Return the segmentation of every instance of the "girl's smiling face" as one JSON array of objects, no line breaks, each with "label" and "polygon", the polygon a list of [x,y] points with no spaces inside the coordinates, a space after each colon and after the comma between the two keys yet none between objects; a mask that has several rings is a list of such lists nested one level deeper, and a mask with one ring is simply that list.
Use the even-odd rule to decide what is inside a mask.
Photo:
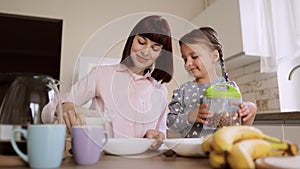
[{"label": "girl's smiling face", "polygon": [[216,79],[217,76],[215,68],[215,64],[216,64],[219,58],[219,55],[217,50],[213,50],[213,51],[204,44],[203,43],[200,43],[196,44],[182,44],[180,48],[182,56],[183,59],[185,63],[185,67],[195,78],[198,83],[205,83],[210,82],[215,79]]},{"label": "girl's smiling face", "polygon": [[162,45],[153,41],[145,37],[138,35],[137,34],[134,38],[130,52],[130,55],[134,66],[130,69],[135,73],[140,74],[142,75],[145,68],[148,67],[154,63],[159,56],[162,50]]}]

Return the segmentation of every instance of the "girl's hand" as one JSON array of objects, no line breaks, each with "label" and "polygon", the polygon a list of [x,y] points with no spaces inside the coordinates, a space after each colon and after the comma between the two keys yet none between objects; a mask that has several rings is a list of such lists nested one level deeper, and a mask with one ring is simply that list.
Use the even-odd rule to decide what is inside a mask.
[{"label": "girl's hand", "polygon": [[150,149],[154,150],[159,148],[163,142],[163,140],[165,137],[164,133],[161,132],[156,130],[150,129],[146,132],[146,133],[144,137],[145,138],[149,138],[153,139],[154,138],[155,140],[153,144],[151,145]]},{"label": "girl's hand", "polygon": [[200,122],[198,123],[207,124],[209,123],[204,119],[210,118],[208,117],[212,117],[213,114],[212,111],[208,110],[207,107],[208,109],[208,105],[209,104],[205,103],[201,105],[196,109],[192,110],[188,115],[188,119],[189,123]]},{"label": "girl's hand", "polygon": [[238,112],[240,117],[242,117],[242,124],[245,125],[252,125],[253,122],[256,115],[257,108],[255,104],[251,102],[242,102],[244,103],[240,104],[240,108]]}]

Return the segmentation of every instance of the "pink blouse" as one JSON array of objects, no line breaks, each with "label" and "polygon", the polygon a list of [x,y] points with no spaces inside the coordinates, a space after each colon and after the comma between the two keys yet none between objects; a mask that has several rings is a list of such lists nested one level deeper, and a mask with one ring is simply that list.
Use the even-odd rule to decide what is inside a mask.
[{"label": "pink blouse", "polygon": [[[166,134],[166,119],[167,115],[168,93],[166,86],[158,82],[148,73],[144,76],[140,76],[132,73],[125,65],[117,64],[118,65],[97,66],[93,67],[91,71],[85,76],[74,84],[69,92],[62,95],[62,102],[72,102],[78,106],[83,105],[92,99],[91,109],[96,109],[95,105],[99,106],[100,110],[104,111],[106,109],[112,111],[114,115],[111,123],[113,131],[113,137],[138,137],[140,138],[144,136],[147,130],[152,129],[158,130]],[[49,115],[42,115],[43,122],[49,122],[54,118]]]}]

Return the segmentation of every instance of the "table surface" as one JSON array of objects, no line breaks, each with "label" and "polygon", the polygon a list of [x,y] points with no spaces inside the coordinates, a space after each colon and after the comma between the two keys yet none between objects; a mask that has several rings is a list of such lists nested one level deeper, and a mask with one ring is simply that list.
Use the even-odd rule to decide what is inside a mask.
[{"label": "table surface", "polygon": [[[120,156],[114,155],[102,154],[97,164],[91,165],[77,165],[72,155],[67,156],[63,159],[60,169],[97,169],[101,168],[110,169],[114,168],[131,169],[139,168],[146,169],[164,169],[168,168],[177,169],[211,169],[208,158],[206,157],[183,157],[174,155],[169,157],[161,153],[150,153],[145,153],[140,155],[132,156]],[[20,169],[25,169],[29,168],[28,165],[19,166],[11,166],[8,168],[13,169],[17,168]]]},{"label": "table surface", "polygon": [[173,157],[166,157],[165,155],[161,154],[162,155],[151,156],[153,157],[139,158],[133,158],[121,156],[109,155],[104,155],[102,156],[97,164],[88,166],[83,166],[77,165],[72,157],[65,159],[62,164],[61,168],[64,169],[69,169],[73,168],[80,169],[85,169],[102,168],[109,169],[113,168],[132,169],[136,168],[147,169],[165,169],[169,168],[176,169],[181,169],[185,168],[192,169],[209,169],[211,168],[208,161],[208,158],[202,158],[180,157],[177,156]]}]

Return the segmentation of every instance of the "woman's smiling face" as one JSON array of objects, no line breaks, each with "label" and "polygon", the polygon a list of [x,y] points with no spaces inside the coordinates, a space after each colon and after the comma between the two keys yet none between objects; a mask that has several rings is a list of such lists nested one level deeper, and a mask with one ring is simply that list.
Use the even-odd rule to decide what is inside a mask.
[{"label": "woman's smiling face", "polygon": [[162,45],[151,40],[145,37],[138,35],[136,35],[133,41],[130,53],[131,58],[134,65],[131,69],[134,72],[140,74],[142,74],[145,68],[148,67],[154,63],[159,56],[162,50]]}]

